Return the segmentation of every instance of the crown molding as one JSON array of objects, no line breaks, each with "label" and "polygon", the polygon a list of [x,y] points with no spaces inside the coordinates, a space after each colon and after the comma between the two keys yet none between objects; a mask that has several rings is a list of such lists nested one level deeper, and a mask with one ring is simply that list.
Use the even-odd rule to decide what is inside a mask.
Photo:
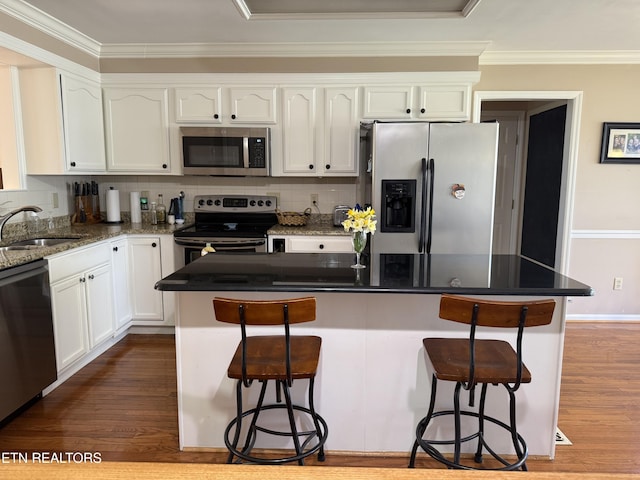
[{"label": "crown molding", "polygon": [[79,50],[96,58],[100,57],[101,44],[94,40],[55,18],[36,8],[19,0],[2,0],[0,3],[0,12],[15,18],[28,26],[36,29]]},{"label": "crown molding", "polygon": [[479,65],[512,65],[535,64],[634,64],[640,63],[640,50],[627,50],[617,51],[614,50],[610,51],[486,51],[481,54],[479,60]]},{"label": "crown molding", "polygon": [[341,57],[428,56],[479,56],[488,46],[490,42],[359,42],[355,43],[341,42],[319,42],[315,43],[202,43],[180,44],[103,44],[100,58],[161,58],[232,57]]}]

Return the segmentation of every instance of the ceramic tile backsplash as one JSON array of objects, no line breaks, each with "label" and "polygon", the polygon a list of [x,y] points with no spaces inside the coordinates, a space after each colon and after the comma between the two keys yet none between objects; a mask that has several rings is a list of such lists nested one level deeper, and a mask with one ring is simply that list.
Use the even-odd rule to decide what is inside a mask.
[{"label": "ceramic tile backsplash", "polygon": [[21,213],[10,219],[5,228],[12,230],[12,225],[21,232],[26,226],[16,224],[27,223],[26,228],[32,229],[48,224],[49,218],[57,223],[66,221],[66,217],[73,213],[73,197],[72,186],[74,182],[86,182],[97,181],[100,189],[100,204],[104,212],[106,204],[105,193],[111,186],[120,191],[121,210],[126,213],[130,212],[130,191],[149,191],[150,197],[149,201],[155,201],[161,192],[164,197],[165,206],[169,206],[171,198],[178,196],[181,190],[185,192],[185,212],[193,212],[193,200],[195,195],[212,194],[254,194],[258,195],[275,194],[279,197],[279,209],[287,211],[302,211],[311,206],[310,194],[318,194],[318,208],[313,208],[313,213],[331,214],[334,206],[339,204],[354,205],[356,201],[356,180],[352,178],[313,178],[201,177],[189,176],[185,177],[141,176],[27,176],[27,189],[19,191],[0,191],[0,215],[23,205],[38,205],[43,211],[38,214],[39,221]]},{"label": "ceramic tile backsplash", "polygon": [[277,194],[279,198],[279,208],[283,210],[302,211],[311,205],[310,195],[314,193],[318,195],[318,208],[313,213],[331,214],[335,205],[342,204],[355,205],[355,179],[345,178],[316,179],[294,178],[220,177],[170,177],[148,176],[108,177],[104,176],[91,178],[99,183],[101,195],[101,206],[104,193],[110,186],[120,191],[120,204],[123,211],[130,211],[129,193],[133,191],[149,191],[149,201],[156,201],[159,194],[163,194],[165,205],[169,206],[170,199],[179,195],[180,191],[185,191],[185,212],[193,211],[193,203],[195,195],[214,194],[252,194],[256,195]]}]

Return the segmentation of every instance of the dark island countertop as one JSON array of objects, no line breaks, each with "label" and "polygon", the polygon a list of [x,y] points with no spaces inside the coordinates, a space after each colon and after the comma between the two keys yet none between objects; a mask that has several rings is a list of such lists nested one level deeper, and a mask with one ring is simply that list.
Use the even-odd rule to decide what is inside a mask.
[{"label": "dark island countertop", "polygon": [[365,256],[366,269],[351,269],[355,257],[351,254],[314,253],[310,254],[273,253],[269,254],[215,253],[200,258],[158,282],[155,288],[165,291],[231,291],[290,292],[405,293],[432,294],[449,293],[487,295],[586,296],[593,295],[593,288],[546,267],[516,255],[389,254],[377,253]]}]

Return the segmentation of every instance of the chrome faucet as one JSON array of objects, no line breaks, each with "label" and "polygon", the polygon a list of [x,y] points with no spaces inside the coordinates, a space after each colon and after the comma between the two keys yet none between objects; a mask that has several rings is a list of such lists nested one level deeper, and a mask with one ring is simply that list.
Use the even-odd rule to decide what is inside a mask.
[{"label": "chrome faucet", "polygon": [[27,206],[23,206],[11,211],[4,215],[0,216],[0,242],[2,239],[2,234],[4,226],[10,218],[18,213],[23,212],[41,212],[42,210],[39,206],[29,205]]}]

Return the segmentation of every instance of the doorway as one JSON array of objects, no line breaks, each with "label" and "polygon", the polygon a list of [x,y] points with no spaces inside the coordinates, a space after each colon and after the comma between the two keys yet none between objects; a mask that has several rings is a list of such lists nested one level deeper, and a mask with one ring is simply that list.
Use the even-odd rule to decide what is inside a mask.
[{"label": "doorway", "polygon": [[[533,182],[527,187],[524,173],[525,163],[521,167],[522,175],[515,174],[514,187],[518,190],[518,178],[522,178],[522,187],[520,192],[514,194],[515,224],[509,243],[509,252],[495,252],[499,253],[521,253],[550,266],[561,272],[566,272],[568,261],[573,199],[575,184],[575,173],[577,162],[577,148],[582,96],[582,92],[532,92],[475,92],[473,122],[489,119],[491,114],[485,110],[488,105],[493,109],[498,105],[507,105],[507,102],[517,102],[526,105],[519,110],[537,113],[554,108],[561,104],[565,105],[564,131],[562,133],[562,143],[559,170],[554,174],[559,185],[559,193],[555,200],[554,223],[556,234],[546,233],[545,251],[554,251],[552,256],[536,252],[537,244],[533,237],[529,243],[529,233],[524,229],[525,191],[529,187],[530,198],[535,198],[538,185]],[[527,151],[527,135],[523,135],[522,148]],[[537,192],[541,197],[545,193],[541,190]],[[522,238],[526,235],[528,240],[523,243]],[[532,111],[537,107],[542,107],[536,112]],[[499,184],[497,188],[503,188]]]}]

